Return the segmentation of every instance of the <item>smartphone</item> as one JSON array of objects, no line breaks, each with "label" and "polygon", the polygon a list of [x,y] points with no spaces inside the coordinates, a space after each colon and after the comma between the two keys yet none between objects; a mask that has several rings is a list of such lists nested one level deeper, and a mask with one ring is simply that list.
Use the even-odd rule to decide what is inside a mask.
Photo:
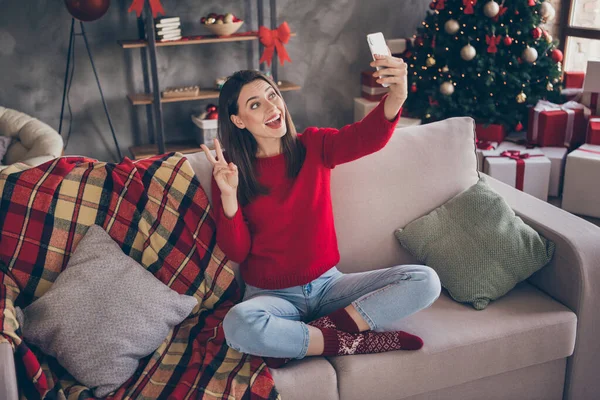
[{"label": "smartphone", "polygon": [[[380,31],[376,33],[372,33],[367,35],[367,41],[374,61],[375,59],[375,54],[384,55],[390,55],[389,50],[384,37]],[[377,71],[386,68],[384,67],[376,67]],[[384,87],[389,87],[389,84],[385,83],[381,85]]]}]

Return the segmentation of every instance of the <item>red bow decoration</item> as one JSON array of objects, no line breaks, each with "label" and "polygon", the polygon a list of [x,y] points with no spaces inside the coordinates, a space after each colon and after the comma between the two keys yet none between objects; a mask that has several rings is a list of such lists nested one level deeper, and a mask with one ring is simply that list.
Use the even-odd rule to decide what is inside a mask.
[{"label": "red bow decoration", "polygon": [[498,14],[492,19],[496,22],[498,22],[499,18],[505,14],[508,9],[507,7],[501,6],[500,6]]},{"label": "red bow decoration", "polygon": [[465,7],[464,14],[474,14],[474,5],[476,5],[477,1],[478,0],[463,0],[463,4]]},{"label": "red bow decoration", "polygon": [[502,38],[501,36],[496,36],[495,34],[491,36],[487,35],[486,36],[486,44],[488,44],[487,52],[490,53],[497,53],[497,46],[500,42]]},{"label": "red bow decoration", "polygon": [[445,7],[445,0],[437,0],[435,9],[438,10],[443,10]]},{"label": "red bow decoration", "polygon": [[[141,16],[146,0],[133,0],[133,1],[128,11],[129,12],[135,11],[138,18]],[[148,0],[152,11],[153,17],[156,18],[160,12],[160,14],[165,15],[165,12],[159,0]]]},{"label": "red bow decoration", "polygon": [[266,62],[270,67],[275,50],[276,48],[281,65],[283,65],[285,60],[292,62],[283,44],[287,43],[291,35],[291,31],[286,21],[284,22],[277,28],[272,30],[260,25],[259,36],[260,41],[265,47],[264,51],[259,61],[261,63]]},{"label": "red bow decoration", "polygon": [[484,150],[491,150],[495,149],[491,142],[487,141],[481,141],[477,139],[476,140],[476,145],[477,149]]}]

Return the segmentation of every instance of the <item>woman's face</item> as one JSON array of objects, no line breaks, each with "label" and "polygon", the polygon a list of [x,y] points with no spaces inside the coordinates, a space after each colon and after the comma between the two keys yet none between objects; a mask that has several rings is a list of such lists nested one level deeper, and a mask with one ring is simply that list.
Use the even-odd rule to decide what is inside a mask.
[{"label": "woman's face", "polygon": [[285,135],[287,131],[285,120],[285,105],[283,100],[269,83],[261,79],[257,79],[243,86],[238,98],[238,114],[230,117],[233,123],[240,129],[247,129],[255,138],[259,143],[264,140],[275,139],[279,139]]}]

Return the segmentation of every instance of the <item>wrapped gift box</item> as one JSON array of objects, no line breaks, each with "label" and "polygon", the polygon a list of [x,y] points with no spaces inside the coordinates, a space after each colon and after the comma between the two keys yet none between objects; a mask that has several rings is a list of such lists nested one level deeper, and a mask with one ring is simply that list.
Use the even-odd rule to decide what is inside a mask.
[{"label": "wrapped gift box", "polygon": [[397,39],[392,39],[385,41],[390,49],[392,55],[398,57],[411,56],[408,54],[406,52],[411,50],[414,45],[414,38],[401,38]]},{"label": "wrapped gift box", "polygon": [[589,120],[586,138],[586,143],[596,145],[600,145],[600,117],[593,117]]},{"label": "wrapped gift box", "polygon": [[563,78],[564,88],[583,88],[583,85],[585,77],[585,72],[569,72],[565,71]]},{"label": "wrapped gift box", "polygon": [[499,154],[499,143],[497,142],[481,141],[476,138],[476,147],[477,159],[478,163],[477,168],[478,170],[483,172],[483,166],[486,155],[494,155]]},{"label": "wrapped gift box", "polygon": [[542,152],[551,162],[551,166],[549,186],[548,196],[558,197],[561,193],[564,171],[564,167],[568,150],[566,147],[543,147],[539,148]]},{"label": "wrapped gift box", "polygon": [[585,215],[600,218],[600,145],[585,144],[568,155],[565,170],[564,185],[562,201],[562,208],[575,214]]},{"label": "wrapped gift box", "polygon": [[372,75],[376,70],[370,70],[366,71],[361,71],[361,97],[362,97],[370,101],[378,101],[382,99],[386,93],[388,93],[389,89],[382,86],[378,83],[376,81],[378,78]]},{"label": "wrapped gift box", "polygon": [[583,87],[583,94],[580,102],[590,108],[593,115],[600,116],[600,60],[596,61],[588,60]]},{"label": "wrapped gift box", "polygon": [[422,121],[420,119],[401,116],[398,122],[397,127],[398,128],[404,128],[412,126],[420,125]]},{"label": "wrapped gift box", "polygon": [[575,147],[585,142],[585,136],[587,128],[587,120],[589,116],[589,109],[581,104],[573,101],[559,105],[544,100],[540,100],[535,107],[530,108],[527,135],[527,139],[529,143],[538,145],[542,147],[558,147],[562,146]]},{"label": "wrapped gift box", "polygon": [[361,97],[356,97],[358,98],[354,98],[354,121],[356,122],[361,120],[376,107],[379,103],[379,101],[372,101],[365,99]]},{"label": "wrapped gift box", "polygon": [[509,150],[503,150],[499,155],[490,155],[485,157],[484,168],[484,172],[489,175],[524,192],[536,197],[547,202],[551,168],[551,161],[538,149],[528,149],[522,150],[523,146],[514,145],[509,147]]},{"label": "wrapped gift box", "polygon": [[496,142],[501,143],[504,139],[506,135],[506,130],[503,125],[495,124],[490,124],[476,123],[476,135],[477,139],[483,141]]}]

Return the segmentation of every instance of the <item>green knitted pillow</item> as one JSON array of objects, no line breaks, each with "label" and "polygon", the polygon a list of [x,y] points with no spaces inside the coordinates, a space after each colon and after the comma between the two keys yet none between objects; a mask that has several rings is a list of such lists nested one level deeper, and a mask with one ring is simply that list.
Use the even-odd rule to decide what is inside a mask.
[{"label": "green knitted pillow", "polygon": [[442,284],[455,301],[469,303],[477,310],[483,310],[490,302],[504,295],[516,285],[547,264],[552,258],[555,247],[554,243],[541,236],[518,217],[500,195],[487,185],[484,176],[477,183],[428,214],[411,222],[403,229],[396,230],[395,235],[402,245],[420,261],[434,269],[438,274]]}]

